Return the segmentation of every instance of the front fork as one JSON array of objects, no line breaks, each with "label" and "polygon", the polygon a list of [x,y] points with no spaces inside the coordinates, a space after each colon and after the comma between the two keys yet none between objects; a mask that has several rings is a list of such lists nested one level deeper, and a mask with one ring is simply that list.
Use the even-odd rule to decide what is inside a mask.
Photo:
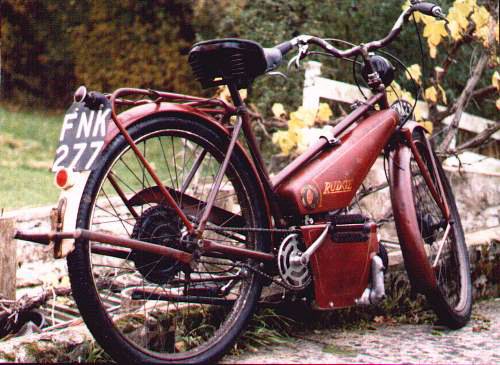
[{"label": "front fork", "polygon": [[413,198],[413,184],[411,168],[411,162],[412,156],[419,168],[432,196],[447,222],[446,236],[450,231],[449,226],[454,223],[450,218],[448,205],[441,178],[437,169],[437,162],[434,158],[430,145],[427,140],[424,147],[428,150],[431,167],[434,171],[434,180],[422,157],[416,142],[412,138],[414,130],[423,128],[415,122],[408,122],[399,132],[390,154],[389,173],[389,178],[391,194],[391,200],[395,222],[406,269],[412,285],[418,292],[426,292],[437,287],[436,277],[433,268],[433,263],[429,264],[427,253],[423,244],[416,210]]},{"label": "front fork", "polygon": [[425,147],[434,172],[432,175],[425,163],[417,146],[413,138],[411,129],[407,128],[403,128],[402,131],[404,137],[412,152],[412,154],[420,170],[433,198],[443,214],[447,222],[450,222],[450,211],[444,191],[442,182],[437,169],[437,163],[429,141],[424,134],[425,142]]}]

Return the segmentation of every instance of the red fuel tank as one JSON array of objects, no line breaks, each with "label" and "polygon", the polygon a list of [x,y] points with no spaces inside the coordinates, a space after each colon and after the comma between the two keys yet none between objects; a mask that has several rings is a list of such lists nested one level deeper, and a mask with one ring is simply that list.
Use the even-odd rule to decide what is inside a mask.
[{"label": "red fuel tank", "polygon": [[303,215],[321,213],[345,207],[350,203],[359,187],[373,164],[395,129],[399,120],[398,114],[392,108],[374,113],[354,127],[351,131],[342,136],[340,145],[333,147],[327,147],[315,157],[282,182],[275,190],[280,200],[283,213],[293,215],[298,214]]}]

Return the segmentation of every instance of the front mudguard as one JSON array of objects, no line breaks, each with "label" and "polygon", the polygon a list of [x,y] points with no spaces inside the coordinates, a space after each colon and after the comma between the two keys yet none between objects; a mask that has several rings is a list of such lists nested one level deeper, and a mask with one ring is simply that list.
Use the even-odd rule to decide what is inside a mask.
[{"label": "front mudguard", "polygon": [[412,190],[412,181],[410,163],[412,152],[409,146],[413,133],[416,128],[424,128],[416,123],[412,123],[408,127],[402,128],[398,133],[395,144],[389,155],[389,172],[391,200],[397,232],[405,265],[412,287],[418,292],[424,293],[435,289],[437,285],[434,272],[428,260],[423,241],[420,233]]}]

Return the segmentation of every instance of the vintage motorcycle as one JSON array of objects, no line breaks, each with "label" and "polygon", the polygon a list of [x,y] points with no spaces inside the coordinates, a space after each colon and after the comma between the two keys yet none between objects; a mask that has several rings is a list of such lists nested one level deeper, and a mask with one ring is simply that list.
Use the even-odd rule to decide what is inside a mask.
[{"label": "vintage motorcycle", "polygon": [[[440,320],[452,328],[462,328],[470,318],[472,301],[468,254],[460,219],[450,185],[431,146],[425,127],[411,120],[412,106],[401,100],[389,106],[385,89],[394,80],[394,69],[388,59],[372,53],[393,41],[415,11],[442,19],[441,9],[433,3],[415,1],[403,11],[387,37],[341,51],[319,37],[301,35],[270,49],[244,39],[217,39],[194,44],[188,58],[195,75],[204,87],[227,85],[234,105],[219,99],[203,98],[152,90],[121,88],[108,95],[77,89],[74,103],[65,116],[54,166],[56,183],[62,190],[61,197],[51,216],[51,233],[17,232],[17,238],[54,245],[54,256],[67,258],[73,294],[84,321],[100,345],[118,362],[177,363],[204,363],[216,361],[233,344],[254,312],[264,286],[274,284],[298,297],[306,296],[317,310],[329,310],[360,304],[378,303],[385,297],[384,272],[388,264],[387,252],[377,237],[377,225],[368,217],[348,211],[348,207],[372,165],[383,150],[388,160],[388,175],[394,218],[405,264],[413,289],[426,295]],[[297,47],[296,63],[308,55],[311,44],[335,58],[362,57],[363,75],[373,94],[325,135],[274,177],[269,176],[250,125],[250,114],[239,92],[259,76],[278,68],[284,55]]]}]

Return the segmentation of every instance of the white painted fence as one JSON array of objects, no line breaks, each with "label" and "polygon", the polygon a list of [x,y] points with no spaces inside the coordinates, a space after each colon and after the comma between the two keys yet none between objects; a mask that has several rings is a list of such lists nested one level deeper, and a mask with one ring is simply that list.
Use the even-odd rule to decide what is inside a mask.
[{"label": "white painted fence", "polygon": [[[310,61],[305,64],[305,77],[303,93],[303,106],[309,108],[316,109],[319,105],[321,98],[332,100],[344,103],[352,103],[357,100],[362,100],[363,98],[357,86],[321,77],[321,63],[316,61]],[[467,113],[463,113],[458,127],[463,130],[475,133],[479,133],[494,123],[493,121],[473,115]],[[418,100],[418,107],[422,110],[422,114],[425,118],[428,112],[427,103]],[[452,115],[443,120],[444,124],[449,125],[454,115]],[[491,136],[496,140],[500,140],[500,131]],[[366,96],[371,94],[370,90],[366,88],[361,88]],[[438,109],[445,110],[445,106],[438,106]]]}]

